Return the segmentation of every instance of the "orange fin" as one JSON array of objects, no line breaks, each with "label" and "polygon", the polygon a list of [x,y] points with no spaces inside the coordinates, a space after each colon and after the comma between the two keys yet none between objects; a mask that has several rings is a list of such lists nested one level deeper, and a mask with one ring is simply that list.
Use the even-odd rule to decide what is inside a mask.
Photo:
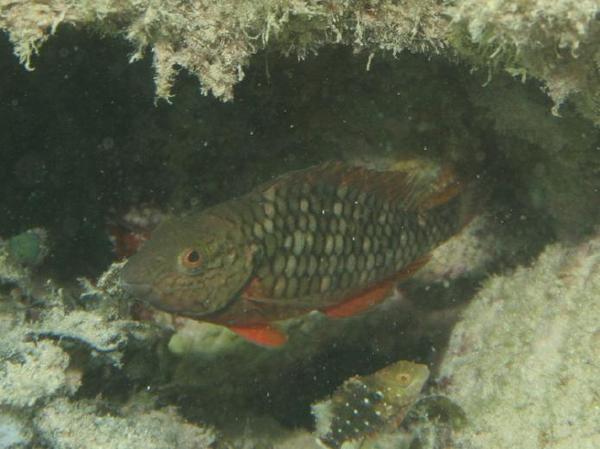
[{"label": "orange fin", "polygon": [[232,331],[243,338],[255,344],[266,347],[279,347],[286,343],[287,337],[284,333],[268,324],[258,324],[260,325],[237,326],[226,326]]},{"label": "orange fin", "polygon": [[381,302],[389,296],[394,287],[394,283],[389,281],[385,281],[361,293],[357,296],[353,297],[348,300],[325,309],[324,312],[329,318],[344,318],[354,316],[363,312],[375,305]]},{"label": "orange fin", "polygon": [[427,254],[415,260],[406,266],[399,272],[394,275],[389,279],[378,284],[362,292],[358,295],[333,306],[327,308],[323,311],[329,318],[347,318],[361,313],[390,297],[392,292],[396,285],[396,283],[407,279],[411,276],[429,261],[431,256]]},{"label": "orange fin", "polygon": [[411,277],[420,269],[429,262],[431,258],[431,254],[426,254],[416,259],[401,269],[398,273],[393,276],[394,281],[399,282],[403,281]]}]

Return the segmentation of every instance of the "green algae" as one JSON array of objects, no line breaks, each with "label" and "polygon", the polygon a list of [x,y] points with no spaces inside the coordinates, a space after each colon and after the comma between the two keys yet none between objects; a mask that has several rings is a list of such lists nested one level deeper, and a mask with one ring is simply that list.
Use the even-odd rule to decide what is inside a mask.
[{"label": "green algae", "polygon": [[41,229],[32,229],[12,237],[7,242],[7,251],[16,263],[31,267],[35,267],[42,262],[49,252],[46,232]]}]

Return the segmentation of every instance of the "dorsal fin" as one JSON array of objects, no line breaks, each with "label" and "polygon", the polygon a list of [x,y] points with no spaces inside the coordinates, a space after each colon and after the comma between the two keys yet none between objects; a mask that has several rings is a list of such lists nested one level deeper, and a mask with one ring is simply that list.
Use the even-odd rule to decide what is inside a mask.
[{"label": "dorsal fin", "polygon": [[447,201],[459,194],[461,190],[460,185],[451,169],[444,168],[433,182],[424,180],[422,176],[407,169],[393,169],[382,171],[353,165],[338,161],[331,161],[305,169],[287,173],[259,187],[259,191],[266,192],[270,189],[285,185],[297,186],[307,182],[312,185],[329,184],[337,188],[344,185],[389,201],[402,203],[406,209],[426,209],[434,207]]}]

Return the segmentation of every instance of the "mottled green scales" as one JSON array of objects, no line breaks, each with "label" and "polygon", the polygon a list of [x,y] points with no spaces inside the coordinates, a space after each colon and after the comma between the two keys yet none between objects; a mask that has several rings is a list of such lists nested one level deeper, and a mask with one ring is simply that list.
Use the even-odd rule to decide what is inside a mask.
[{"label": "mottled green scales", "polygon": [[122,277],[124,287],[140,298],[164,310],[202,320],[225,325],[246,338],[261,344],[276,346],[286,339],[261,325],[320,309],[335,317],[352,316],[382,300],[395,284],[423,264],[431,250],[457,232],[466,222],[471,202],[454,178],[443,170],[434,183],[426,184],[413,181],[409,173],[398,171],[376,171],[340,163],[329,163],[284,175],[242,196],[190,215],[163,223],[141,250],[128,261]]},{"label": "mottled green scales", "polygon": [[[460,217],[452,207],[439,208],[429,213],[420,212],[393,195],[371,191],[343,183],[343,174],[341,169],[334,180],[322,179],[299,184],[277,182],[262,192],[253,193],[238,205],[245,224],[242,229],[249,239],[254,239],[261,250],[257,258],[257,276],[261,279],[262,293],[266,298],[298,299],[308,296],[334,294],[341,297],[348,292],[393,275],[419,257],[425,254],[456,231]],[[353,168],[347,168],[349,177],[356,176]]]}]

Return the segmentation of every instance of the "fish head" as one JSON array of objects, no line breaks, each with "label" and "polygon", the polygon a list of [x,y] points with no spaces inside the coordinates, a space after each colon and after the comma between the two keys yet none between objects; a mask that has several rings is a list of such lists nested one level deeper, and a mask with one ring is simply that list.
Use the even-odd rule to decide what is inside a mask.
[{"label": "fish head", "polygon": [[121,276],[121,284],[126,291],[157,308],[173,313],[200,319],[215,313],[225,308],[234,301],[251,276],[253,268],[253,260],[256,249],[254,245],[245,240],[238,224],[227,219],[207,213],[202,213],[198,215],[169,220],[160,225],[154,232],[152,238],[142,246],[139,252],[130,258],[124,267]]}]

